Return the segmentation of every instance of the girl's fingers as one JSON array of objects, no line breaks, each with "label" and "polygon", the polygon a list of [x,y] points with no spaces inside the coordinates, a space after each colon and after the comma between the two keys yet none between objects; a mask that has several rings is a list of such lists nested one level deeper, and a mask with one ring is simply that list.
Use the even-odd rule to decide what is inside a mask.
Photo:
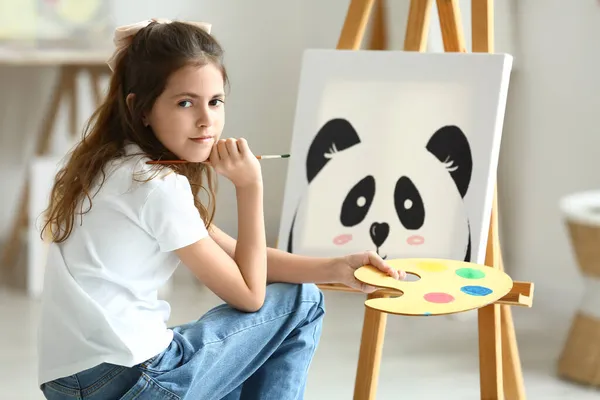
[{"label": "girl's fingers", "polygon": [[209,159],[214,164],[224,162],[227,160],[238,160],[252,154],[246,139],[242,138],[238,139],[232,138],[218,140],[213,147]]},{"label": "girl's fingers", "polygon": [[209,161],[213,163],[215,163],[220,160],[219,159],[218,142],[215,144],[214,144],[211,150],[211,152],[209,156]]},{"label": "girl's fingers", "polygon": [[222,139],[220,139],[218,145],[218,150],[221,161],[222,160],[228,157],[229,155],[227,148],[227,145],[226,140]]},{"label": "girl's fingers", "polygon": [[243,138],[239,138],[237,142],[238,143],[238,147],[242,156],[244,156],[251,152],[248,146],[247,140]]},{"label": "girl's fingers", "polygon": [[226,146],[228,153],[230,157],[235,159],[239,158],[240,153],[236,139],[232,138],[228,138],[226,141]]}]

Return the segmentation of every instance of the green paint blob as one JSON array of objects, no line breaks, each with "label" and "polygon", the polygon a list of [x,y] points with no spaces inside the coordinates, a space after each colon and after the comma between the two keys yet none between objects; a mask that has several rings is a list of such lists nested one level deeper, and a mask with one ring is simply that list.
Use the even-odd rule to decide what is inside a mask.
[{"label": "green paint blob", "polygon": [[456,274],[461,277],[467,279],[480,279],[484,277],[485,277],[485,273],[482,271],[477,269],[471,268],[461,268],[457,270],[456,269]]}]

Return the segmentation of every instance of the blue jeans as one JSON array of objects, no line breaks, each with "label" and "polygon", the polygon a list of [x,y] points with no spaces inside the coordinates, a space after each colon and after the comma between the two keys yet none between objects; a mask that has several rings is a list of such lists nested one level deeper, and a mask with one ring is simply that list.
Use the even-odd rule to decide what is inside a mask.
[{"label": "blue jeans", "polygon": [[209,311],[197,321],[173,328],[174,339],[165,351],[137,366],[127,367],[105,363],[79,373],[44,384],[41,389],[48,400],[80,399],[85,400],[135,399],[140,400],[196,399],[201,400],[223,399],[228,400],[248,399],[273,400],[303,399],[308,370],[320,338],[324,313],[324,301],[322,292],[313,284],[293,284],[275,283],[267,286],[265,303],[260,310],[254,313],[246,313],[235,310],[224,304]]}]

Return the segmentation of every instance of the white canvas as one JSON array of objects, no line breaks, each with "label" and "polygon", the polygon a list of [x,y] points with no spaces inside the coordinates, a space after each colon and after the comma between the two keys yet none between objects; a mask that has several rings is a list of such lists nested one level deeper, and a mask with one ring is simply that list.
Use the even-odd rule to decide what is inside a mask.
[{"label": "white canvas", "polygon": [[299,254],[321,256],[338,256],[366,250],[375,250],[384,258],[428,257],[456,259],[484,263],[485,253],[512,57],[503,54],[427,53],[395,51],[307,50],[304,54],[278,242],[278,247]]}]

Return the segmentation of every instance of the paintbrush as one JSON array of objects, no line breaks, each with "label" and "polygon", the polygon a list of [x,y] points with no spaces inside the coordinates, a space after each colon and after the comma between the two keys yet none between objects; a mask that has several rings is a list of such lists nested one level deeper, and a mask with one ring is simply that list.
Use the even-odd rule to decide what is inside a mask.
[{"label": "paintbrush", "polygon": [[[185,160],[154,160],[150,161],[147,161],[146,165],[147,164],[182,164],[189,163],[189,161]],[[265,159],[276,159],[289,158],[291,154],[284,154],[280,155],[259,155],[255,157],[260,160]]]}]

